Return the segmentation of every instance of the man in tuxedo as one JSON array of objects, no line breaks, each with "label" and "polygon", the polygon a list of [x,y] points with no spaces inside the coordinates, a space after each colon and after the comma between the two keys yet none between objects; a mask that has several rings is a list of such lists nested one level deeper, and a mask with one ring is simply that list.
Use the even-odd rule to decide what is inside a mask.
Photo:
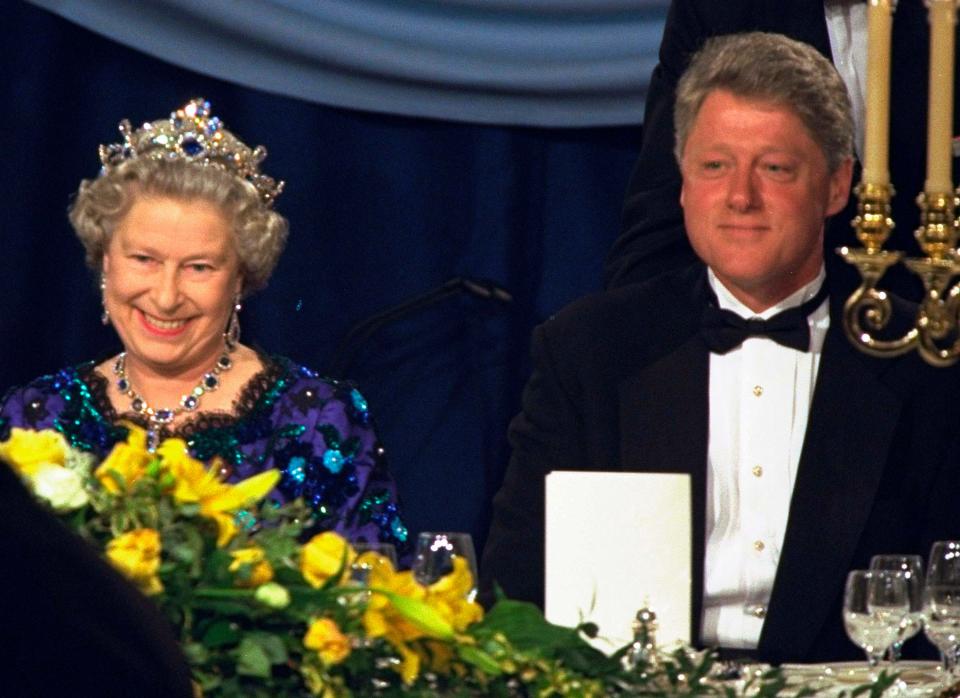
[{"label": "man in tuxedo", "polygon": [[[678,199],[681,179],[673,153],[672,113],[675,87],[689,60],[709,37],[753,30],[778,32],[812,45],[836,64],[851,96],[856,133],[856,155],[862,154],[866,72],[866,1],[853,0],[672,0],[661,44],[659,62],[652,75],[647,97],[641,150],[625,198],[620,235],[607,257],[603,279],[608,288],[645,280],[693,261],[694,255],[685,235]],[[921,253],[913,235],[920,217],[914,198],[924,187],[927,123],[929,32],[926,9],[922,0],[899,0],[893,16],[891,93],[890,154],[891,180],[897,192],[893,199],[893,216],[896,226],[886,248],[906,250],[912,257]],[[856,203],[853,196],[848,205],[828,222],[824,245],[828,267],[849,282],[858,281],[857,271],[833,253],[839,245],[859,245],[850,226]],[[921,284],[901,266],[890,270],[881,285],[906,297],[919,298]],[[954,71],[955,91],[960,87],[960,71]],[[853,181],[860,179],[858,167]]]},{"label": "man in tuxedo", "polygon": [[[849,569],[865,567],[878,552],[925,553],[934,539],[960,535],[955,503],[960,479],[954,469],[950,401],[955,372],[930,368],[912,354],[889,361],[865,356],[846,340],[842,324],[843,292],[836,292],[825,270],[823,251],[824,221],[845,206],[851,181],[853,128],[846,88],[830,62],[808,45],[776,34],[753,33],[714,38],[695,56],[678,86],[675,111],[676,153],[682,175],[680,198],[688,240],[701,261],[643,284],[627,286],[581,299],[535,330],[533,337],[534,372],[524,391],[522,411],[511,424],[512,458],[501,490],[494,500],[494,518],[481,566],[481,586],[488,600],[495,583],[511,597],[542,602],[544,478],[552,470],[653,471],[691,474],[694,541],[692,636],[702,643],[748,652],[767,662],[855,659],[860,653],[845,637],[840,613],[844,580]],[[602,516],[602,502],[583,502]]]}]

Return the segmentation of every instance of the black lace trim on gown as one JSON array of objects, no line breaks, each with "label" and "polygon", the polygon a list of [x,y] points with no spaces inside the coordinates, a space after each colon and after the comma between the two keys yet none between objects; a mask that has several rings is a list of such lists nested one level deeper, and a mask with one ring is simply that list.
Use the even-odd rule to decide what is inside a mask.
[{"label": "black lace trim on gown", "polygon": [[[262,369],[248,379],[233,402],[232,413],[217,411],[200,412],[187,418],[173,429],[165,426],[160,429],[159,434],[161,439],[174,437],[186,439],[196,434],[211,429],[220,429],[234,426],[253,411],[266,392],[288,371],[282,362],[274,358],[260,355],[259,359],[263,365]],[[109,383],[107,378],[95,370],[96,366],[92,363],[79,371],[79,377],[88,386],[92,400],[105,420],[113,424],[122,420],[131,422],[145,429],[151,425],[144,415],[131,411],[118,413],[108,396]]]}]

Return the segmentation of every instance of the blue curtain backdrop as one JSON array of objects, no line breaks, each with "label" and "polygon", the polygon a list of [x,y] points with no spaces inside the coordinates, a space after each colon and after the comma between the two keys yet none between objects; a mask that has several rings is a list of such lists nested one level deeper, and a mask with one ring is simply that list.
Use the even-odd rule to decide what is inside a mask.
[{"label": "blue curtain backdrop", "polygon": [[247,88],[179,68],[113,42],[35,6],[9,2],[0,31],[3,62],[0,188],[4,201],[0,263],[0,391],[57,368],[119,350],[114,336],[99,324],[99,295],[64,215],[68,200],[80,180],[98,172],[97,144],[116,141],[116,123],[125,116],[135,123],[162,117],[194,95],[205,95],[228,126],[250,143],[264,143],[270,151],[264,170],[288,183],[276,207],[291,219],[291,242],[268,289],[250,301],[243,313],[244,339],[322,370],[330,369],[343,334],[360,320],[459,276],[489,278],[514,294],[510,305],[459,294],[385,327],[349,351],[349,372],[369,399],[401,490],[411,530],[468,530],[483,542],[491,497],[498,487],[509,454],[505,434],[526,375],[530,329],[568,301],[599,287],[601,261],[617,231],[620,205],[639,140],[639,127],[568,129],[481,126],[330,108]]},{"label": "blue curtain backdrop", "polygon": [[272,0],[30,0],[110,38],[186,68],[245,85],[324,104],[387,113],[479,123],[544,126],[582,126],[639,124],[648,80],[655,61],[668,0]]}]

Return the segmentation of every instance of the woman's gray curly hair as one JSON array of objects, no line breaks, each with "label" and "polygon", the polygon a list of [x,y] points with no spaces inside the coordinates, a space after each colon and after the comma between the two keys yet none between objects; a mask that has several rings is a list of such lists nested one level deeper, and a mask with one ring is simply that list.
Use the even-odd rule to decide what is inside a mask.
[{"label": "woman's gray curly hair", "polygon": [[183,201],[202,200],[218,207],[231,223],[235,247],[240,261],[244,295],[265,287],[285,245],[288,233],[288,224],[285,218],[263,204],[259,192],[252,184],[224,170],[213,166],[173,159],[136,158],[118,164],[96,179],[82,181],[69,211],[69,219],[86,252],[86,263],[97,272],[102,268],[103,257],[115,229],[138,197],[167,197]]}]

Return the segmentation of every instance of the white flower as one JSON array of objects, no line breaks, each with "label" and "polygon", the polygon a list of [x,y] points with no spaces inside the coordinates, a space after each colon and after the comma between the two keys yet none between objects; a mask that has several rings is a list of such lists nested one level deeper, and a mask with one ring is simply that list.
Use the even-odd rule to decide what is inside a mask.
[{"label": "white flower", "polygon": [[269,582],[259,586],[256,590],[254,596],[257,601],[268,607],[276,609],[284,609],[290,602],[290,595],[288,590],[281,585],[274,582]]},{"label": "white flower", "polygon": [[83,486],[83,481],[81,475],[75,471],[59,465],[49,464],[44,464],[39,466],[29,481],[36,496],[48,502],[55,511],[62,513],[78,509],[86,505],[89,501],[89,497]]}]

